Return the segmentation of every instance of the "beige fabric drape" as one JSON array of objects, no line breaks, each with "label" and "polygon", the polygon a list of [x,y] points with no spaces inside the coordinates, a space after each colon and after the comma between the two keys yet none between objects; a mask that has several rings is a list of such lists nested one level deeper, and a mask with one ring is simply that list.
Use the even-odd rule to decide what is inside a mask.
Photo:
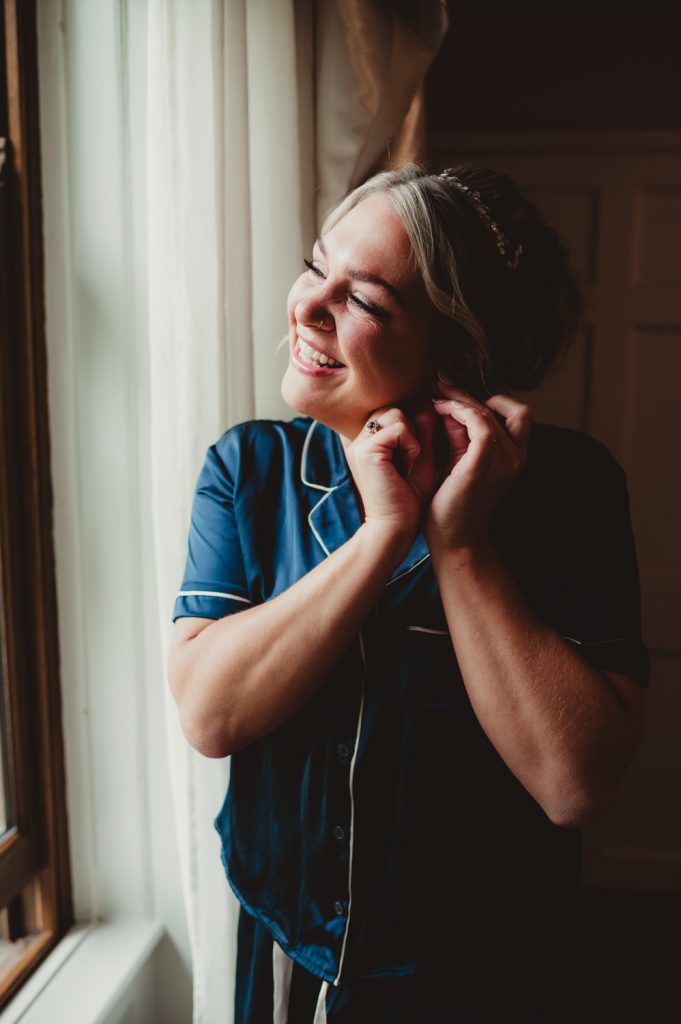
[{"label": "beige fabric drape", "polygon": [[[158,601],[163,650],[169,649],[172,603],[183,573],[192,492],[206,448],[230,425],[251,417],[290,416],[278,394],[286,354],[275,355],[276,343],[286,330],[285,296],[313,239],[320,214],[386,158],[387,147],[398,132],[447,27],[444,3],[297,2],[286,0],[148,0],[148,248],[152,490]],[[195,1024],[228,1024],[232,1017],[236,908],[224,875],[213,819],[221,807],[228,780],[228,760],[206,760],[188,745],[179,726],[177,709],[164,679],[169,777],[173,792],[183,885],[193,960]]]}]

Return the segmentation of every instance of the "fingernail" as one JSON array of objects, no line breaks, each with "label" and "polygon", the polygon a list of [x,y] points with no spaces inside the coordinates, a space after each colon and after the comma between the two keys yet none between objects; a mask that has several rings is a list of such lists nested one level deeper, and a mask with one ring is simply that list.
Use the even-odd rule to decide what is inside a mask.
[{"label": "fingernail", "polygon": [[453,385],[454,383],[453,379],[443,370],[438,370],[437,376],[439,380],[447,385]]},{"label": "fingernail", "polygon": [[434,396],[431,400],[433,404],[441,404],[451,400],[443,398],[436,398]]}]

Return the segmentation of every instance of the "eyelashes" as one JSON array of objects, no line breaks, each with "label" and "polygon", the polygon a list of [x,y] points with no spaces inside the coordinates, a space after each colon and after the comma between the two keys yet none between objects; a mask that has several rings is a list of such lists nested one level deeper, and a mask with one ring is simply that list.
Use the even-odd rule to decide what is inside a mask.
[{"label": "eyelashes", "polygon": [[[347,299],[363,311],[376,318],[385,320],[389,319],[389,313],[382,308],[367,301],[350,292]],[[304,258],[303,262],[308,271],[321,279],[325,279],[325,276],[317,265],[310,259]]]},{"label": "eyelashes", "polygon": [[319,268],[310,260],[304,257],[303,262],[307,269],[316,275],[316,276],[323,277],[323,275]]}]

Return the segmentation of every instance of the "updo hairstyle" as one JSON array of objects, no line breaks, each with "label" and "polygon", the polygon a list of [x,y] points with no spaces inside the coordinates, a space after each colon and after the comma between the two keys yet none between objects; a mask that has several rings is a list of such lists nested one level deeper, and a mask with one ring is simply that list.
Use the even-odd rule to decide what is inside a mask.
[{"label": "updo hairstyle", "polygon": [[402,220],[411,242],[415,262],[427,294],[438,313],[434,341],[438,348],[437,357],[452,368],[454,379],[473,392],[481,395],[510,390],[529,390],[538,386],[547,372],[564,356],[582,319],[583,296],[568,263],[568,253],[555,230],[547,225],[539,210],[524,198],[510,177],[481,166],[464,163],[446,172],[477,193],[509,245],[506,257],[518,257],[515,270],[499,251],[495,234],[469,194],[447,177],[426,173],[416,164],[376,175],[350,193],[324,220],[322,234],[328,231],[363,199],[378,193],[386,193]]}]

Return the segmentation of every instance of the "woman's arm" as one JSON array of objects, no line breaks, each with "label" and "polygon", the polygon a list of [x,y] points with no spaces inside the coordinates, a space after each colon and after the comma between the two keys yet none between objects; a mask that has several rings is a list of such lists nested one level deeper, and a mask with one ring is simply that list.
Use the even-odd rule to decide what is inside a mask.
[{"label": "woman's arm", "polygon": [[596,670],[550,628],[534,616],[490,544],[434,551],[433,564],[460,670],[476,717],[504,761],[556,825],[573,826],[585,824],[608,808],[619,783],[639,744],[643,718],[643,701],[640,684],[622,675]]},{"label": "woman's arm", "polygon": [[243,747],[288,719],[309,699],[349,645],[380,594],[391,573],[408,551],[412,539],[380,524],[364,523],[353,537],[284,593],[265,603],[219,620],[184,618],[177,619],[169,655],[168,671],[171,688],[179,709],[182,728],[192,746],[207,757],[224,757]]},{"label": "woman's arm", "polygon": [[[484,406],[451,386],[439,388],[450,400],[437,402],[435,410],[443,416],[452,454],[449,473],[431,503],[426,528],[432,560],[460,669],[473,707],[481,725],[505,762],[554,822],[566,826],[582,824],[606,810],[641,738],[644,705],[638,683],[621,674],[596,670],[530,610],[487,538],[490,517],[502,493],[523,467],[531,422],[528,408],[505,396],[493,396]],[[492,411],[504,416],[506,429],[501,426]]]},{"label": "woman's arm", "polygon": [[[432,411],[423,430],[425,457],[413,425],[398,409],[378,410],[382,427],[375,435],[364,431],[345,450],[363,506],[365,521],[356,534],[304,577],[273,600],[222,619],[178,618],[169,655],[169,677],[184,733],[191,744],[207,757],[223,757],[250,743],[291,717],[312,695],[343,654],[374,605],[391,574],[410,549],[435,480],[430,452],[433,423]],[[397,450],[400,454],[402,474],[410,473],[408,482],[392,463]]]}]

